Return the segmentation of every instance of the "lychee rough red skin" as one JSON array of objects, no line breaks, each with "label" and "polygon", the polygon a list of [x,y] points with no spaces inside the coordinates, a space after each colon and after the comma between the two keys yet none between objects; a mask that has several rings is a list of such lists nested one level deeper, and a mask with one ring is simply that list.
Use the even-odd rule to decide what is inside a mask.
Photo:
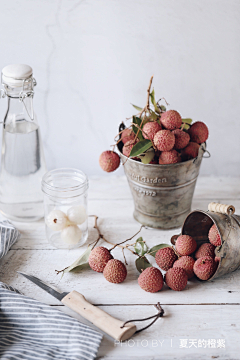
[{"label": "lychee rough red skin", "polygon": [[216,246],[220,246],[221,244],[221,238],[218,230],[215,224],[210,228],[208,235],[209,240],[212,245]]},{"label": "lychee rough red skin", "polygon": [[210,243],[203,243],[196,252],[195,254],[195,258],[197,259],[201,257],[208,256],[212,257],[213,259],[215,256],[215,246]]},{"label": "lychee rough red skin", "polygon": [[207,280],[212,277],[216,270],[217,266],[217,264],[213,258],[208,256],[207,256],[199,258],[194,264],[194,267],[193,267],[195,275],[200,279],[203,280]]},{"label": "lychee rough red skin", "polygon": [[166,247],[161,249],[160,249],[156,252],[155,259],[155,260],[157,264],[161,269],[165,271],[169,270],[173,266],[174,262],[179,258],[171,247]]},{"label": "lychee rough red skin", "polygon": [[181,158],[178,152],[177,151],[172,149],[173,150],[167,151],[163,151],[160,156],[159,159],[159,164],[173,164],[181,162]]},{"label": "lychee rough red skin", "polygon": [[194,142],[189,142],[189,144],[183,149],[181,153],[184,160],[189,160],[197,157],[200,145]]},{"label": "lychee rough red skin", "polygon": [[113,259],[112,255],[111,254],[107,248],[103,247],[95,247],[91,252],[88,259],[89,265],[92,269],[93,270],[97,272],[103,272],[104,269],[109,260]]},{"label": "lychee rough red skin", "polygon": [[121,139],[123,143],[124,144],[129,141],[132,140],[136,139],[135,138],[135,133],[131,130],[133,129],[124,129],[121,135]]},{"label": "lychee rough red skin", "polygon": [[119,167],[120,163],[120,158],[118,154],[112,151],[108,150],[109,151],[105,151],[100,155],[99,162],[100,166],[104,171],[108,172],[112,172],[116,170]]},{"label": "lychee rough red skin", "polygon": [[161,115],[161,119],[160,120],[165,129],[172,130],[180,128],[182,123],[182,119],[180,115],[177,111],[173,110],[169,110],[167,111]]},{"label": "lychee rough red skin", "polygon": [[197,243],[196,242],[191,236],[187,235],[180,235],[177,239],[175,245],[175,247],[177,251],[181,256],[190,255],[195,251],[197,247]]},{"label": "lychee rough red skin", "polygon": [[129,157],[132,149],[134,145],[138,142],[139,142],[139,139],[136,139],[136,142],[135,140],[131,140],[125,143],[122,150],[123,155],[124,155],[128,157]]},{"label": "lychee rough red skin", "polygon": [[141,273],[138,279],[138,283],[140,287],[144,290],[148,292],[154,293],[159,291],[162,289],[163,285],[163,277],[161,271],[155,267],[148,267]]},{"label": "lychee rough red skin", "polygon": [[160,124],[157,122],[148,122],[143,126],[142,133],[144,138],[146,139],[153,140],[154,137],[156,133],[162,129]]},{"label": "lychee rough red skin", "polygon": [[203,122],[198,121],[194,123],[193,123],[189,130],[188,131],[189,134],[192,142],[195,142],[199,144],[204,143],[208,138],[209,133],[208,128]]},{"label": "lychee rough red skin", "polygon": [[195,261],[192,257],[188,256],[182,256],[173,264],[173,268],[178,267],[184,269],[187,274],[188,278],[189,279],[193,277],[194,275],[193,267],[195,262]]},{"label": "lychee rough red skin", "polygon": [[127,271],[126,267],[121,261],[116,259],[113,259],[108,261],[103,271],[103,274],[106,280],[112,283],[120,283],[124,281],[127,275]]},{"label": "lychee rough red skin", "polygon": [[154,143],[158,150],[163,151],[169,151],[173,149],[175,142],[175,137],[173,133],[171,131],[167,130],[161,130],[157,132],[153,139]]},{"label": "lychee rough red skin", "polygon": [[175,139],[175,143],[174,148],[178,150],[183,149],[187,146],[190,141],[190,135],[186,132],[180,129],[177,129],[172,131],[173,135],[174,133]]},{"label": "lychee rough red skin", "polygon": [[186,272],[183,268],[178,267],[174,267],[172,268],[171,268],[166,272],[164,280],[168,287],[175,291],[181,291],[186,287],[188,279],[188,276]]}]

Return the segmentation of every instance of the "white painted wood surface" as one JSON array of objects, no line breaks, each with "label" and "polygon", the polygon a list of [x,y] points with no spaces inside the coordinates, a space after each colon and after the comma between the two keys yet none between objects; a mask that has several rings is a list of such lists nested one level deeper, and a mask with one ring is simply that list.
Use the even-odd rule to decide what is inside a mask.
[{"label": "white painted wood surface", "polygon": [[[105,335],[98,355],[100,359],[124,360],[129,359],[209,359],[213,358],[224,359],[240,359],[239,333],[240,329],[239,319],[240,291],[240,271],[231,274],[211,282],[200,282],[195,279],[189,283],[186,289],[181,292],[175,292],[164,286],[161,292],[153,294],[147,293],[140,289],[137,283],[138,273],[134,265],[135,258],[130,252],[126,254],[128,264],[128,276],[124,283],[116,285],[107,282],[101,274],[88,270],[78,273],[68,273],[62,279],[60,275],[56,275],[55,270],[59,270],[69,265],[85,250],[86,246],[78,249],[69,251],[55,249],[47,243],[43,220],[32,224],[14,223],[23,236],[0,262],[0,280],[8,284],[16,287],[26,295],[53,306],[87,323],[86,321],[39,288],[16,273],[17,270],[38,276],[60,291],[67,291],[76,290],[83,294],[89,302],[99,306],[113,316],[123,320],[145,317],[154,314],[156,310],[152,305],[160,301],[165,311],[165,316],[156,322],[152,327],[136,336],[129,342],[118,344]],[[109,241],[114,243],[122,241],[133,235],[141,226],[132,218],[133,202],[125,177],[118,177],[111,176],[107,178],[94,178],[90,179],[89,202],[89,214],[95,214],[99,216],[99,224],[101,231]],[[210,201],[232,203],[236,208],[236,213],[240,215],[240,179],[220,178],[203,178],[198,179],[192,209],[198,209],[207,210],[207,206]],[[150,247],[161,242],[169,243],[172,235],[180,233],[180,229],[168,231],[148,230],[143,228],[141,235]],[[89,218],[89,242],[95,241],[97,233],[93,228],[93,219]],[[122,254],[119,249],[115,249],[113,255],[122,261]],[[220,340],[224,342],[225,347],[220,347]]]}]

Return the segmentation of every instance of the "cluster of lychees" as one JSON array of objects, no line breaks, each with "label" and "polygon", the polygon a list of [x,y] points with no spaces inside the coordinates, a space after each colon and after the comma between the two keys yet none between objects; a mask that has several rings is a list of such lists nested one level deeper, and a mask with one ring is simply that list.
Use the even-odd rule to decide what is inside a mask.
[{"label": "cluster of lychees", "polygon": [[88,260],[89,264],[89,265],[92,269],[93,270],[97,272],[102,272],[107,281],[111,282],[112,283],[120,283],[124,281],[127,275],[127,271],[126,267],[120,260],[114,259],[110,252],[107,248],[101,246],[94,248],[91,252]]},{"label": "cluster of lychees", "polygon": [[165,281],[167,286],[176,291],[181,291],[186,287],[187,281],[195,275],[202,280],[208,280],[213,276],[217,269],[219,264],[220,258],[215,255],[215,248],[221,245],[221,238],[219,233],[215,224],[209,230],[208,236],[210,243],[203,243],[197,250],[197,243],[190,235],[182,235],[177,238],[175,245],[175,249],[168,247],[163,248],[157,251],[155,258],[157,264],[162,270],[166,271],[164,278],[160,270],[155,267],[150,267],[144,270],[140,275],[138,281],[139,284],[142,289],[149,292],[156,292],[161,290]]},{"label": "cluster of lychees", "polygon": [[[151,117],[142,121],[142,126],[139,130],[141,137],[151,141],[154,152],[154,156],[150,162],[150,164],[173,164],[192,159],[197,157],[200,145],[206,141],[209,133],[206,125],[202,122],[198,121],[194,123],[186,130],[184,121],[176,110],[168,110],[168,111],[161,113],[157,119],[154,122]],[[137,156],[133,157],[131,155],[131,151],[136,144],[140,142],[139,138],[133,130],[134,123],[131,128],[124,129],[121,134],[121,140],[123,144],[122,151],[123,155],[137,161],[142,161]],[[120,159],[117,153],[113,151],[105,151],[100,155],[99,162],[102,169],[108,172],[116,170],[120,164]]]},{"label": "cluster of lychees", "polygon": [[[151,266],[142,271],[138,279],[138,283],[143,290],[154,293],[161,290],[165,281],[167,286],[176,291],[181,291],[186,287],[187,281],[195,275],[202,280],[207,280],[213,276],[216,271],[219,264],[220,258],[215,256],[215,248],[221,245],[221,238],[215,224],[210,228],[208,236],[210,243],[203,243],[197,250],[197,243],[190,235],[180,235],[177,239],[175,245],[175,249],[171,247],[165,247],[156,251],[155,260],[160,269],[166,271],[164,278],[162,273],[158,268]],[[104,276],[110,283],[120,283],[124,281],[127,275],[127,270],[125,265],[119,260],[112,257],[110,250],[104,247],[100,246],[92,250],[89,257],[89,264],[93,271],[102,272]]]}]

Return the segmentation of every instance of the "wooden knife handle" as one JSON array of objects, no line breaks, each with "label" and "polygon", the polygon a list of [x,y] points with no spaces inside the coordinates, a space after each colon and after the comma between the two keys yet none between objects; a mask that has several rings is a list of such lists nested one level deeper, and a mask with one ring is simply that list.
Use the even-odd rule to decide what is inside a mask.
[{"label": "wooden knife handle", "polygon": [[67,306],[91,322],[100,329],[115,339],[119,341],[123,341],[129,339],[136,331],[136,326],[131,323],[126,324],[123,329],[121,327],[124,322],[113,317],[99,308],[91,304],[86,300],[84,296],[76,291],[72,291],[61,300],[63,304]]}]

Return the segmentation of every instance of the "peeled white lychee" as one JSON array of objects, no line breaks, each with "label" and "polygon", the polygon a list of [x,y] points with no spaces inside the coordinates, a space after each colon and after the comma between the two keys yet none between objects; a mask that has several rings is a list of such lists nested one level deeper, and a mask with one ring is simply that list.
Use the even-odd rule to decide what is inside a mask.
[{"label": "peeled white lychee", "polygon": [[80,225],[84,223],[87,217],[87,214],[85,209],[83,205],[79,205],[77,206],[72,206],[72,207],[68,209],[67,214],[69,221],[72,223]]},{"label": "peeled white lychee", "polygon": [[61,238],[65,243],[72,244],[76,244],[81,240],[82,236],[82,232],[79,228],[78,226],[74,225],[70,225],[63,229],[61,233]]},{"label": "peeled white lychee", "polygon": [[65,213],[60,210],[52,210],[48,215],[45,220],[46,224],[51,230],[56,231],[60,231],[64,229],[68,224],[68,219]]}]

